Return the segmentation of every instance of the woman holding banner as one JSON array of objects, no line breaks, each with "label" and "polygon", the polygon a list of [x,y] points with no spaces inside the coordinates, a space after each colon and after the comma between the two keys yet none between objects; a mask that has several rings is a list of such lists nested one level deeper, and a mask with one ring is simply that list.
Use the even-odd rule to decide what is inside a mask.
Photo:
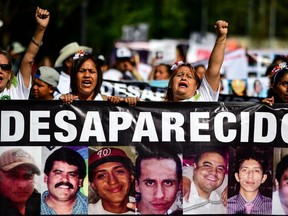
[{"label": "woman holding banner", "polygon": [[81,100],[110,101],[113,105],[121,102],[127,102],[131,106],[135,106],[138,98],[123,98],[115,96],[107,96],[100,93],[100,88],[102,84],[103,78],[102,70],[101,69],[101,65],[97,56],[80,50],[74,55],[73,60],[74,60],[73,65],[71,69],[71,81],[70,85],[72,92],[70,93],[61,95],[60,99],[67,103],[70,103],[76,99]]},{"label": "woman holding banner", "polygon": [[179,61],[174,64],[171,69],[173,73],[168,84],[168,88],[165,96],[164,101],[178,102],[183,101],[217,101],[219,96],[220,76],[220,69],[222,65],[224,58],[226,42],[226,38],[228,31],[228,22],[222,20],[218,20],[214,26],[216,30],[217,38],[209,60],[207,71],[203,79],[200,79],[195,70],[190,64]]}]

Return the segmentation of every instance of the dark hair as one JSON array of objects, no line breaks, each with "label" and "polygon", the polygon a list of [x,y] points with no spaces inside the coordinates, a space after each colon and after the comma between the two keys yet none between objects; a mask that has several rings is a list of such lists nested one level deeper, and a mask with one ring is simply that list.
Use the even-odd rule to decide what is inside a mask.
[{"label": "dark hair", "polygon": [[95,173],[94,172],[95,168],[100,165],[109,162],[121,162],[125,169],[127,169],[130,174],[134,174],[134,166],[130,158],[121,156],[112,156],[110,157],[106,157],[99,160],[100,161],[89,166],[89,175],[88,173],[89,182],[92,182],[94,178]]},{"label": "dark hair", "polygon": [[45,163],[44,172],[48,176],[51,171],[55,160],[56,161],[62,161],[68,163],[69,165],[73,165],[78,167],[79,174],[79,178],[82,179],[84,179],[86,175],[86,166],[85,161],[81,155],[78,152],[66,147],[61,147],[53,152],[47,159]]},{"label": "dark hair", "polygon": [[278,61],[283,62],[287,62],[288,60],[287,56],[283,55],[275,55],[274,59],[273,59],[272,63],[277,63]]},{"label": "dark hair", "polygon": [[208,153],[216,153],[223,157],[226,164],[228,163],[227,152],[226,147],[224,148],[214,146],[211,146],[203,148],[196,154],[195,159],[195,165],[196,163],[197,165],[200,160],[203,154]]},{"label": "dark hair", "polygon": [[267,163],[265,160],[264,156],[261,152],[257,151],[251,147],[244,147],[237,150],[237,154],[235,164],[235,171],[238,172],[243,163],[248,160],[253,160],[257,161],[260,165],[262,170],[263,170],[263,174],[265,174],[267,170]]},{"label": "dark hair", "polygon": [[182,59],[181,60],[185,62],[186,61],[187,51],[187,47],[186,49],[184,44],[179,44],[176,46],[176,50],[178,50],[178,52]]},{"label": "dark hair", "polygon": [[97,82],[96,86],[94,90],[95,96],[99,93],[100,93],[100,89],[102,84],[103,78],[102,70],[101,69],[101,65],[97,56],[93,54],[88,53],[84,53],[84,55],[75,60],[74,61],[70,72],[71,80],[70,86],[73,94],[77,95],[78,93],[77,84],[76,86],[77,78],[77,74],[80,68],[84,62],[90,59],[93,61],[97,70],[98,77],[97,78]]},{"label": "dark hair", "polygon": [[280,184],[280,182],[281,178],[283,174],[288,168],[288,155],[284,155],[286,156],[282,157],[281,161],[277,164],[275,177]]},{"label": "dark hair", "polygon": [[285,101],[282,101],[282,98],[281,100],[277,94],[276,94],[274,89],[278,87],[277,86],[279,82],[282,78],[283,77],[287,74],[288,74],[288,68],[284,68],[278,71],[272,76],[271,80],[271,84],[274,84],[272,85],[274,86],[269,88],[267,93],[268,97],[270,97],[274,96],[274,99],[275,103],[280,103]]},{"label": "dark hair", "polygon": [[164,97],[164,101],[173,101],[174,95],[173,91],[172,90],[173,83],[173,79],[176,75],[180,68],[184,66],[188,67],[192,73],[196,81],[197,85],[197,90],[200,86],[201,82],[201,80],[192,65],[188,63],[185,63],[180,65],[173,71],[169,81],[166,93]]},{"label": "dark hair", "polygon": [[181,161],[179,157],[176,153],[171,150],[160,148],[154,147],[156,148],[146,149],[140,150],[138,153],[138,157],[136,158],[135,171],[135,176],[138,183],[139,183],[139,179],[141,175],[141,162],[146,159],[159,159],[157,160],[165,159],[169,159],[173,160],[176,164],[176,173],[178,181],[178,183],[180,183],[182,179],[182,165]]},{"label": "dark hair", "polygon": [[[169,75],[170,78],[171,76],[173,71],[171,69],[171,65],[163,63],[158,64],[156,67],[161,66],[165,67],[165,68]],[[155,73],[153,78],[154,80],[155,78]]]},{"label": "dark hair", "polygon": [[204,64],[199,64],[193,67],[195,68],[193,69],[197,70],[197,69],[202,67],[203,68],[206,70],[206,68]]},{"label": "dark hair", "polygon": [[266,68],[265,75],[266,77],[267,75],[267,77],[271,75],[269,74],[271,74],[274,67],[278,65],[277,63],[272,63]]}]

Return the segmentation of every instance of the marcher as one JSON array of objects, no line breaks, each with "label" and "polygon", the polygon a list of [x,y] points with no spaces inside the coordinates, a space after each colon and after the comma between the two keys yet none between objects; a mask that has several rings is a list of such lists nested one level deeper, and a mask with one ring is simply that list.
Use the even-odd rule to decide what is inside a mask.
[{"label": "marcher", "polygon": [[169,80],[172,73],[171,68],[170,70],[171,66],[168,64],[161,63],[157,65],[156,64],[155,68],[153,68],[149,76],[149,80]]},{"label": "marcher", "polygon": [[76,53],[80,50],[82,50],[85,52],[90,53],[94,50],[93,49],[89,47],[80,45],[76,42],[73,42],[66,45],[60,50],[58,58],[56,59],[54,67],[56,68],[60,68],[61,72],[60,73],[59,83],[57,87],[57,88],[60,93],[61,94],[55,93],[54,96],[60,97],[62,93],[63,94],[69,93],[71,91],[70,86],[70,74],[71,68],[73,64],[73,58],[75,54]]},{"label": "marcher", "polygon": [[137,63],[132,61],[132,54],[131,50],[125,47],[124,48],[120,48],[116,49],[116,61],[112,68],[108,69],[103,75],[103,79],[110,80],[118,81],[123,80],[136,80],[140,81],[144,79],[143,78],[138,71],[138,69],[136,64]]},{"label": "marcher", "polygon": [[88,200],[86,196],[82,194],[79,190],[83,185],[83,182],[86,175],[86,166],[85,161],[81,155],[74,150],[67,147],[61,147],[53,152],[47,159],[45,163],[44,171],[45,175],[44,177],[44,181],[47,185],[48,190],[44,191],[41,198],[41,215],[74,215],[78,214],[83,215],[87,215],[88,211]]},{"label": "marcher", "polygon": [[27,48],[23,58],[20,65],[20,73],[17,74],[17,80],[15,80],[14,74],[12,70],[12,64],[11,59],[8,53],[0,48],[0,75],[1,79],[0,86],[0,99],[28,99],[30,91],[32,84],[32,80],[31,76],[33,63],[36,56],[43,42],[42,42],[45,30],[48,25],[50,17],[49,13],[47,10],[37,7],[35,15],[35,18],[37,22],[37,25],[35,33],[30,42]]},{"label": "marcher", "polygon": [[206,69],[205,65],[201,64],[200,65],[196,65],[194,68],[197,74],[200,78],[201,79],[203,79],[206,73]]},{"label": "marcher", "polygon": [[89,158],[89,180],[91,188],[98,194],[99,198],[98,202],[94,203],[89,203],[88,208],[88,214],[135,214],[135,211],[126,207],[129,202],[135,202],[135,198],[132,196],[130,196],[132,189],[134,181],[134,166],[131,160],[123,150],[119,148],[109,147],[103,147],[97,151],[92,154]]},{"label": "marcher", "polygon": [[5,151],[0,155],[0,216],[19,216],[23,215],[32,216],[40,215],[40,194],[35,188],[35,174],[40,176],[40,171],[36,164],[34,159],[32,155],[25,151],[21,148],[12,148]]},{"label": "marcher", "polygon": [[220,69],[222,65],[224,58],[226,42],[226,38],[228,30],[228,23],[224,21],[220,20],[216,22],[215,27],[217,34],[217,38],[209,60],[208,67],[204,78],[200,79],[195,70],[191,65],[182,61],[176,62],[171,68],[173,72],[169,82],[164,101],[170,101],[174,102],[181,101],[218,101],[219,94],[220,88]]},{"label": "marcher", "polygon": [[268,91],[268,97],[262,100],[262,102],[272,106],[275,103],[287,103],[288,101],[288,67],[286,62],[283,62],[273,68],[272,73],[273,75],[271,79],[270,87]]},{"label": "marcher", "polygon": [[53,100],[54,98],[54,93],[57,89],[57,87],[59,80],[59,74],[54,68],[46,66],[43,66],[39,67],[34,76],[33,84],[31,93],[33,94],[31,95],[32,99],[36,99]]},{"label": "marcher", "polygon": [[70,103],[76,99],[82,100],[86,100],[109,101],[114,104],[119,103],[123,101],[127,103],[132,106],[135,106],[139,98],[131,98],[133,97],[126,98],[122,98],[114,96],[107,96],[100,93],[100,88],[103,80],[102,76],[103,77],[100,63],[99,62],[98,57],[90,53],[87,53],[81,50],[76,53],[74,57],[74,61],[73,65],[71,69],[71,85],[70,83],[71,90],[71,94],[61,94],[60,99],[67,103]]},{"label": "marcher", "polygon": [[14,41],[11,45],[10,47],[9,45],[8,51],[11,57],[12,63],[12,70],[14,73],[14,75],[18,75],[16,74],[19,72],[21,61],[25,53],[26,47],[25,47],[18,41]]}]

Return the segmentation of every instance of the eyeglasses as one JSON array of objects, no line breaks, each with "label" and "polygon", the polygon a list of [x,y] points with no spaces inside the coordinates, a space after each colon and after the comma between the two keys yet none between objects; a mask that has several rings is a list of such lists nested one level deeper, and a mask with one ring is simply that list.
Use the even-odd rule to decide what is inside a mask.
[{"label": "eyeglasses", "polygon": [[10,71],[12,69],[12,65],[10,64],[0,64],[0,68],[5,71]]}]

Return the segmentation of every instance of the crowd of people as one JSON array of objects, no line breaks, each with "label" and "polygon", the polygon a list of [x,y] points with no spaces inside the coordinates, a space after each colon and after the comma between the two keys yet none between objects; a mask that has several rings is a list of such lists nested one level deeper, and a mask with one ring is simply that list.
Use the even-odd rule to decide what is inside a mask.
[{"label": "crowd of people", "polygon": [[[13,215],[98,214],[171,214],[175,215],[190,214],[270,214],[275,211],[279,214],[288,214],[287,177],[288,179],[287,154],[277,166],[276,177],[279,186],[273,195],[273,202],[270,195],[263,195],[260,190],[260,185],[266,181],[269,174],[265,163],[272,161],[252,149],[245,149],[244,154],[237,153],[237,164],[233,174],[240,190],[228,195],[228,188],[235,188],[227,183],[229,164],[228,150],[209,148],[196,152],[192,166],[188,169],[182,163],[180,155],[160,145],[155,146],[151,144],[143,148],[137,147],[133,158],[120,147],[102,146],[89,151],[88,163],[89,195],[93,196],[93,203],[80,191],[87,177],[85,159],[76,151],[68,147],[61,147],[51,153],[45,162],[43,173],[47,189],[41,194],[34,188],[34,177],[42,173],[32,155],[20,148],[14,148],[1,152],[0,159],[0,215]],[[185,58],[180,58],[182,51],[178,51],[179,59],[172,65],[163,64],[155,65],[149,69],[139,64],[139,59],[132,59],[131,49],[123,48],[116,49],[116,64],[108,68],[104,56],[94,54],[92,48],[73,42],[63,47],[60,51],[54,66],[40,66],[34,74],[32,69],[35,58],[42,44],[44,34],[50,19],[50,14],[46,9],[37,8],[35,15],[37,26],[34,34],[24,53],[19,65],[19,70],[12,66],[11,56],[4,50],[0,49],[0,99],[61,100],[66,103],[71,103],[75,100],[110,101],[113,105],[123,102],[135,107],[139,99],[135,97],[123,97],[105,95],[100,92],[103,79],[116,80],[168,80],[168,86],[163,101],[172,102],[205,102],[218,101],[221,85],[220,71],[224,58],[229,23],[220,19],[215,23],[216,39],[207,67],[200,65],[194,68]],[[271,87],[267,98],[263,99],[263,104],[288,103],[288,67],[285,61],[271,68]],[[183,151],[183,159],[187,156]]]}]

